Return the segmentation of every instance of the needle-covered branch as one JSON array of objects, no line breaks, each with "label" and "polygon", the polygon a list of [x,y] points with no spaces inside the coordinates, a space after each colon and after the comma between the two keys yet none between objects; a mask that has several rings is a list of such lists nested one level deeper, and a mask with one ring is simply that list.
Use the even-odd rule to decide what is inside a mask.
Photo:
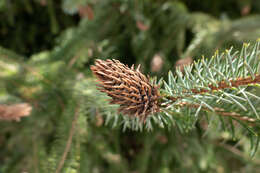
[{"label": "needle-covered branch", "polygon": [[[260,104],[260,97],[255,93],[257,88],[252,86],[259,86],[260,80],[259,70],[260,64],[259,58],[260,52],[259,47],[260,41],[258,40],[254,45],[244,44],[240,51],[227,50],[219,55],[218,50],[213,57],[208,59],[203,58],[199,61],[184,67],[183,71],[176,69],[175,75],[169,71],[168,81],[163,81],[163,87],[161,81],[156,85],[149,82],[147,77],[140,72],[140,65],[136,70],[125,65],[116,60],[97,60],[96,65],[91,68],[93,72],[99,80],[99,84],[100,90],[112,98],[111,104],[120,104],[119,110],[123,115],[120,122],[118,115],[114,115],[116,122],[114,124],[122,123],[124,128],[130,128],[134,130],[153,129],[153,124],[157,124],[161,127],[170,127],[174,124],[185,129],[192,129],[197,121],[202,118],[206,114],[215,114],[235,120],[244,124],[254,132],[255,125],[259,123],[259,115],[260,109],[256,106]],[[157,88],[160,84],[161,88]]]}]

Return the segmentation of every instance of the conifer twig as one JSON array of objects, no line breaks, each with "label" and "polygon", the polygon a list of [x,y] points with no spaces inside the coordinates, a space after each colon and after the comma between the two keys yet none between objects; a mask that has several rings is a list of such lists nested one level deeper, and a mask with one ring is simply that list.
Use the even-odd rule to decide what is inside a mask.
[{"label": "conifer twig", "polygon": [[[222,116],[226,116],[236,118],[242,121],[251,122],[249,123],[253,123],[257,120],[256,119],[245,116],[242,116],[241,114],[234,112],[227,112],[222,108],[217,107],[213,107],[214,111],[218,114]],[[198,108],[201,106],[198,104],[191,104],[186,102],[182,102],[177,105],[182,106],[186,106],[192,108]],[[206,111],[211,111],[208,108],[203,106],[202,109]]]},{"label": "conifer twig", "polygon": [[214,144],[225,149],[228,151],[229,151],[234,154],[240,157],[241,157],[245,158],[258,165],[260,165],[260,160],[258,159],[253,159],[250,157],[247,156],[249,155],[246,155],[238,149],[235,147],[228,145],[224,143],[216,143]]},{"label": "conifer twig", "polygon": [[65,161],[70,150],[72,141],[75,131],[75,127],[78,119],[79,113],[79,106],[77,106],[75,110],[74,117],[72,123],[71,128],[69,132],[69,136],[67,142],[66,141],[66,146],[60,161],[59,162],[57,169],[56,169],[55,173],[60,173],[60,172],[62,169]]},{"label": "conifer twig", "polygon": [[[230,83],[229,85],[226,81],[223,81],[219,82],[217,86],[211,85],[213,84],[208,85],[208,87],[210,90],[203,89],[197,90],[199,89],[192,89],[188,92],[189,91],[183,91],[183,94],[204,94],[204,93],[217,91],[234,87],[244,86],[246,85],[260,83],[260,75],[256,75],[254,79],[252,77],[240,78],[239,78],[235,80],[230,80],[229,79]],[[178,99],[182,99],[182,97],[178,97],[166,96],[166,98],[173,101],[174,102],[178,100]],[[186,95],[185,95],[186,97],[188,96]]]},{"label": "conifer twig", "polygon": [[[232,48],[220,54],[218,51],[209,59],[203,58],[200,60],[184,67],[183,70],[177,69],[174,76],[170,70],[168,74],[168,82],[162,79],[157,83],[162,85],[151,84],[147,77],[138,70],[140,66],[136,69],[123,64],[117,60],[96,60],[95,65],[91,67],[93,73],[98,79],[99,83],[99,90],[105,93],[112,98],[110,103],[120,105],[119,112],[124,114],[131,115],[123,117],[124,128],[139,129],[153,129],[152,124],[157,124],[162,128],[175,122],[183,130],[189,129],[193,128],[193,124],[198,120],[197,116],[201,110],[214,112],[221,116],[225,116],[237,120],[241,123],[246,122],[247,125],[258,124],[260,118],[258,105],[260,100],[260,97],[246,88],[249,86],[258,86],[260,82],[259,66],[260,40],[258,40],[252,47],[250,44],[244,44],[241,51],[232,51]],[[174,117],[175,113],[188,116]],[[117,123],[117,117],[115,117],[115,123]],[[140,122],[139,119],[147,121]]]}]

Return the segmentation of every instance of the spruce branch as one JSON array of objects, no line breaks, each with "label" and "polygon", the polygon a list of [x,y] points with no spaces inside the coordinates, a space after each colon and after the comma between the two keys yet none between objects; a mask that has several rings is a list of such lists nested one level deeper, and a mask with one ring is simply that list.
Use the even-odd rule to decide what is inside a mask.
[{"label": "spruce branch", "polygon": [[[156,85],[153,80],[153,85],[140,71],[140,66],[136,69],[130,68],[116,60],[97,60],[95,65],[91,69],[99,81],[99,90],[105,93],[112,98],[111,104],[120,104],[119,113],[131,115],[129,116],[122,116],[122,122],[124,129],[129,128],[136,130],[148,129],[149,130],[153,129],[153,124],[156,124],[163,128],[175,125],[185,131],[194,128],[194,124],[206,113],[214,113],[223,117],[229,117],[239,122],[251,132],[258,133],[254,128],[259,124],[259,116],[260,108],[256,106],[260,103],[260,97],[256,95],[254,86],[259,86],[260,80],[259,70],[260,64],[259,58],[260,52],[259,47],[260,39],[254,45],[244,44],[240,51],[227,50],[220,54],[217,50],[212,58],[208,59],[204,58],[190,65],[185,66],[183,70],[177,69],[174,76],[170,71],[168,75],[168,81],[164,81],[160,80]],[[163,83],[163,86],[159,89],[159,83]],[[114,123],[118,124],[118,116]],[[139,121],[140,119],[146,121]]]},{"label": "spruce branch", "polygon": [[[241,114],[234,112],[224,112],[226,111],[222,108],[218,107],[215,107],[213,108],[216,113],[223,116],[231,117],[235,119],[239,119],[241,121],[245,121],[251,123],[253,123],[257,121],[256,119],[241,115]],[[206,111],[212,111],[210,110],[206,107],[201,107],[201,105],[197,104],[190,104],[186,102],[182,102],[184,103],[179,103],[180,106],[187,107],[191,108],[202,109]]]},{"label": "spruce branch", "polygon": [[[237,51],[233,53],[231,49],[220,55],[217,53],[210,59],[205,59],[186,67],[183,73],[178,70],[176,72],[177,76],[174,77],[171,72],[169,72],[168,83],[164,81],[165,89],[163,90],[166,94],[165,97],[167,101],[166,107],[178,107],[178,105],[183,105],[183,101],[185,101],[186,105],[193,105],[205,107],[213,112],[218,112],[213,108],[222,103],[223,103],[237,106],[236,110],[243,111],[248,114],[249,118],[242,118],[248,120],[259,119],[258,111],[259,111],[250,99],[253,97],[258,102],[260,98],[247,90],[246,87],[260,84],[259,65],[259,56],[260,52],[259,47],[259,41],[253,46],[249,46],[249,44],[244,44],[239,56]],[[224,110],[227,112],[234,112],[232,113],[222,113],[225,111],[222,111],[221,115],[238,115],[232,110]],[[241,121],[241,115],[237,116]],[[252,115],[253,112],[255,116]]]},{"label": "spruce branch", "polygon": [[[233,80],[228,80],[228,84],[226,81],[222,81],[218,83],[215,86],[211,84],[209,84],[207,89],[190,89],[192,90],[185,92],[184,90],[183,93],[185,94],[189,92],[193,93],[194,94],[202,94],[208,92],[212,92],[216,91],[230,88],[235,87],[243,86],[247,85],[260,83],[260,75],[256,75],[255,74],[254,79],[252,77],[240,78]],[[179,98],[174,97],[166,97],[171,100],[175,101]]]},{"label": "spruce branch", "polygon": [[79,107],[78,104],[75,110],[73,119],[70,131],[69,130],[69,134],[66,144],[66,146],[62,155],[61,159],[58,164],[58,166],[55,172],[56,173],[60,173],[64,165],[65,161],[67,158],[67,156],[70,151],[73,138],[75,131],[76,126],[79,115]]}]

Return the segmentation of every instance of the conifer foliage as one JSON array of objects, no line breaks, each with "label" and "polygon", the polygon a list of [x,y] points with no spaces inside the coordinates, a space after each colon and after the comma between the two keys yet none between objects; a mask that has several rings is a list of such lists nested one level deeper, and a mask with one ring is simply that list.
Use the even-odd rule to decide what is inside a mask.
[{"label": "conifer foliage", "polygon": [[[217,52],[210,60],[203,58],[200,61],[184,67],[184,71],[176,70],[176,77],[169,71],[168,78],[168,82],[164,81],[163,88],[161,88],[161,94],[159,94],[159,85],[155,87],[151,86],[148,80],[139,70],[140,65],[135,72],[133,65],[131,69],[121,63],[117,60],[96,60],[96,64],[90,68],[101,82],[100,91],[105,93],[114,99],[109,103],[120,105],[119,112],[131,115],[130,119],[135,118],[145,120],[148,115],[163,117],[167,115],[169,118],[174,117],[177,112],[181,113],[183,111],[183,116],[187,116],[186,110],[190,109],[189,117],[195,117],[189,121],[193,121],[194,125],[201,110],[217,113],[220,116],[224,116],[246,123],[256,123],[255,126],[258,126],[259,120],[259,109],[257,106],[260,102],[259,97],[246,88],[249,86],[258,86],[260,82],[260,77],[259,73],[260,63],[259,59],[260,51],[259,46],[260,40],[254,45],[245,44],[240,52],[232,52],[232,49],[220,54]],[[173,118],[169,121],[165,121],[166,126],[173,123]],[[141,128],[143,123],[134,121],[133,123],[139,123]],[[151,129],[151,121],[146,128]],[[157,113],[157,115],[151,115]]]},{"label": "conifer foliage", "polygon": [[19,173],[23,172],[42,173],[126,173],[215,172],[247,172],[258,173],[260,165],[260,152],[258,147],[260,140],[260,34],[260,1],[230,0],[207,1],[193,0],[147,0],[143,1],[137,0],[62,0],[58,1],[50,0],[12,1],[1,0],[0,5],[0,168],[0,173]]}]

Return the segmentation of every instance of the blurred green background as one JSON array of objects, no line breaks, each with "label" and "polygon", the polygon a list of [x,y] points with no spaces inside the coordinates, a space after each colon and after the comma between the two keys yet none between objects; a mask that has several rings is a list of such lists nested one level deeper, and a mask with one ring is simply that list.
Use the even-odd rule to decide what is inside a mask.
[{"label": "blurred green background", "polygon": [[[80,173],[127,172],[131,173],[154,172],[168,173],[173,172],[216,172],[220,173],[229,172],[260,172],[260,155],[258,151],[254,158],[250,158],[250,142],[248,137],[237,128],[235,138],[219,125],[216,120],[212,120],[210,128],[206,130],[209,125],[205,122],[200,122],[192,129],[186,133],[180,132],[175,126],[170,129],[157,127],[151,132],[136,132],[128,130],[123,132],[119,122],[115,124],[109,122],[107,108],[104,104],[105,96],[96,91],[94,80],[89,67],[93,64],[96,58],[102,59],[111,58],[117,59],[126,64],[141,64],[143,72],[151,76],[166,77],[169,70],[174,71],[176,66],[187,64],[204,56],[209,59],[216,50],[222,51],[231,47],[238,50],[244,42],[253,42],[260,37],[260,0],[54,0],[0,0],[0,104],[10,104],[24,102],[30,103],[33,108],[31,115],[18,122],[0,121],[0,173],[29,173],[50,172]],[[70,150],[61,170],[58,169],[71,129],[71,123],[80,109]]]}]

